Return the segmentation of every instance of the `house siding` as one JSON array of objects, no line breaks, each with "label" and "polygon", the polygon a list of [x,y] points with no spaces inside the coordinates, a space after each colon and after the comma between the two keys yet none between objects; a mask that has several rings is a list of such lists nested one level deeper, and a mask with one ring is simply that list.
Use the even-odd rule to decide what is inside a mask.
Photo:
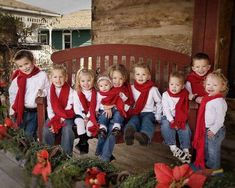
[{"label": "house siding", "polygon": [[61,50],[62,48],[62,31],[53,31],[52,34],[52,47],[55,49]]},{"label": "house siding", "polygon": [[78,34],[78,31],[73,31],[72,34],[72,47],[77,47],[82,46],[89,45],[91,44],[91,40],[89,39],[91,39],[90,30],[80,30]]}]

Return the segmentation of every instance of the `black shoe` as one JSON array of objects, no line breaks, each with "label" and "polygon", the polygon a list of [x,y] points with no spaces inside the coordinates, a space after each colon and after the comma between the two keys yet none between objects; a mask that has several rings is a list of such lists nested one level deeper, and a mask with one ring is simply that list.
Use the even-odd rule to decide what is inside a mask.
[{"label": "black shoe", "polygon": [[110,160],[110,162],[114,160],[116,160],[115,156],[113,155],[111,155]]},{"label": "black shoe", "polygon": [[130,126],[129,126],[125,129],[124,134],[124,140],[127,146],[128,145],[133,145],[134,143],[134,136],[135,132],[136,132],[134,128]]},{"label": "black shoe", "polygon": [[106,138],[107,134],[107,132],[104,128],[100,128],[102,129],[99,129],[98,134],[98,136],[102,138]]},{"label": "black shoe", "polygon": [[115,136],[118,136],[121,132],[120,128],[116,127],[112,130],[112,133],[111,134]]},{"label": "black shoe", "polygon": [[89,151],[89,144],[87,142],[83,142],[83,143],[79,141],[79,143],[74,147],[80,151],[80,154],[87,154]]},{"label": "black shoe", "polygon": [[137,132],[134,134],[134,138],[138,141],[140,145],[147,146],[149,142],[149,138],[148,137],[145,133],[141,132]]}]

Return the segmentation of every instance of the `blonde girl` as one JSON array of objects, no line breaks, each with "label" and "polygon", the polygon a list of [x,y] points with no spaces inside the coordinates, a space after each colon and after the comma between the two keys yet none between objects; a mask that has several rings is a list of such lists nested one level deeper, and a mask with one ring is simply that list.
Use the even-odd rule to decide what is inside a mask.
[{"label": "blonde girl", "polygon": [[[128,81],[129,76],[127,70],[123,64],[116,64],[109,67],[107,73],[108,75],[111,79],[113,87],[110,92],[107,96],[104,102],[108,102],[107,103],[103,103],[105,115],[109,120],[109,125],[107,125],[108,130],[107,131],[107,137],[101,136],[98,137],[98,142],[96,151],[96,155],[100,156],[101,160],[106,161],[110,161],[114,158],[112,154],[116,141],[116,136],[119,134],[124,123],[124,118],[127,117],[127,112],[131,104],[132,105],[134,101],[133,99],[132,101],[132,95],[130,92],[131,90]],[[111,104],[111,101],[114,101],[114,97],[116,102],[113,104]],[[118,111],[119,115],[117,117],[117,113]]]},{"label": "blonde girl", "polygon": [[78,144],[75,146],[80,152],[81,153],[88,153],[89,149],[88,138],[91,137],[95,137],[97,133],[98,129],[95,112],[96,106],[96,91],[94,88],[95,77],[95,73],[92,70],[88,69],[82,69],[77,72],[76,78],[75,89],[73,97],[74,101],[74,111],[76,115],[75,121],[74,121],[77,127],[77,133],[80,139]]},{"label": "blonde girl", "polygon": [[74,134],[72,128],[74,124],[73,119],[75,115],[73,109],[73,92],[72,88],[68,85],[67,80],[67,72],[66,68],[62,65],[55,64],[50,71],[50,75],[49,76],[51,81],[51,85],[47,97],[47,107],[48,119],[44,127],[43,132],[43,143],[51,145],[54,145],[55,139],[55,135],[61,131],[62,134],[61,139],[61,145],[63,149],[67,154],[71,155],[72,153],[74,138]]},{"label": "blonde girl", "polygon": [[216,169],[220,168],[220,162],[221,144],[225,136],[225,129],[224,122],[227,109],[227,104],[224,98],[228,91],[228,82],[224,75],[223,75],[219,69],[207,75],[204,85],[207,95],[203,97],[198,113],[196,128],[193,144],[194,147],[197,151],[196,159],[195,164],[198,167],[204,168],[205,166],[209,168]]}]

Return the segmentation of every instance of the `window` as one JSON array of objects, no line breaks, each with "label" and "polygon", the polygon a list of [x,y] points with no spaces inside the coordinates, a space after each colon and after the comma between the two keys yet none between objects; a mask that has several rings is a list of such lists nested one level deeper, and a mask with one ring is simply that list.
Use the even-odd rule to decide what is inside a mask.
[{"label": "window", "polygon": [[39,43],[43,44],[44,45],[48,45],[48,35],[46,34],[41,34],[41,33],[37,36],[39,36],[38,40],[39,38]]},{"label": "window", "polygon": [[63,49],[71,48],[72,47],[71,40],[71,35],[70,31],[64,31],[63,36]]}]

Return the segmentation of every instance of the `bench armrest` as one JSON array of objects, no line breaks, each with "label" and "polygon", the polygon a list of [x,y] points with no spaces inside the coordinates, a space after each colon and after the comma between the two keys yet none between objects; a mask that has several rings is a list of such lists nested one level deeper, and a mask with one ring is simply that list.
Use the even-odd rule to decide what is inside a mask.
[{"label": "bench armrest", "polygon": [[39,143],[42,143],[42,137],[43,127],[45,123],[46,113],[46,97],[38,97],[36,98],[37,110],[37,117],[38,125],[37,134],[39,141]]}]

